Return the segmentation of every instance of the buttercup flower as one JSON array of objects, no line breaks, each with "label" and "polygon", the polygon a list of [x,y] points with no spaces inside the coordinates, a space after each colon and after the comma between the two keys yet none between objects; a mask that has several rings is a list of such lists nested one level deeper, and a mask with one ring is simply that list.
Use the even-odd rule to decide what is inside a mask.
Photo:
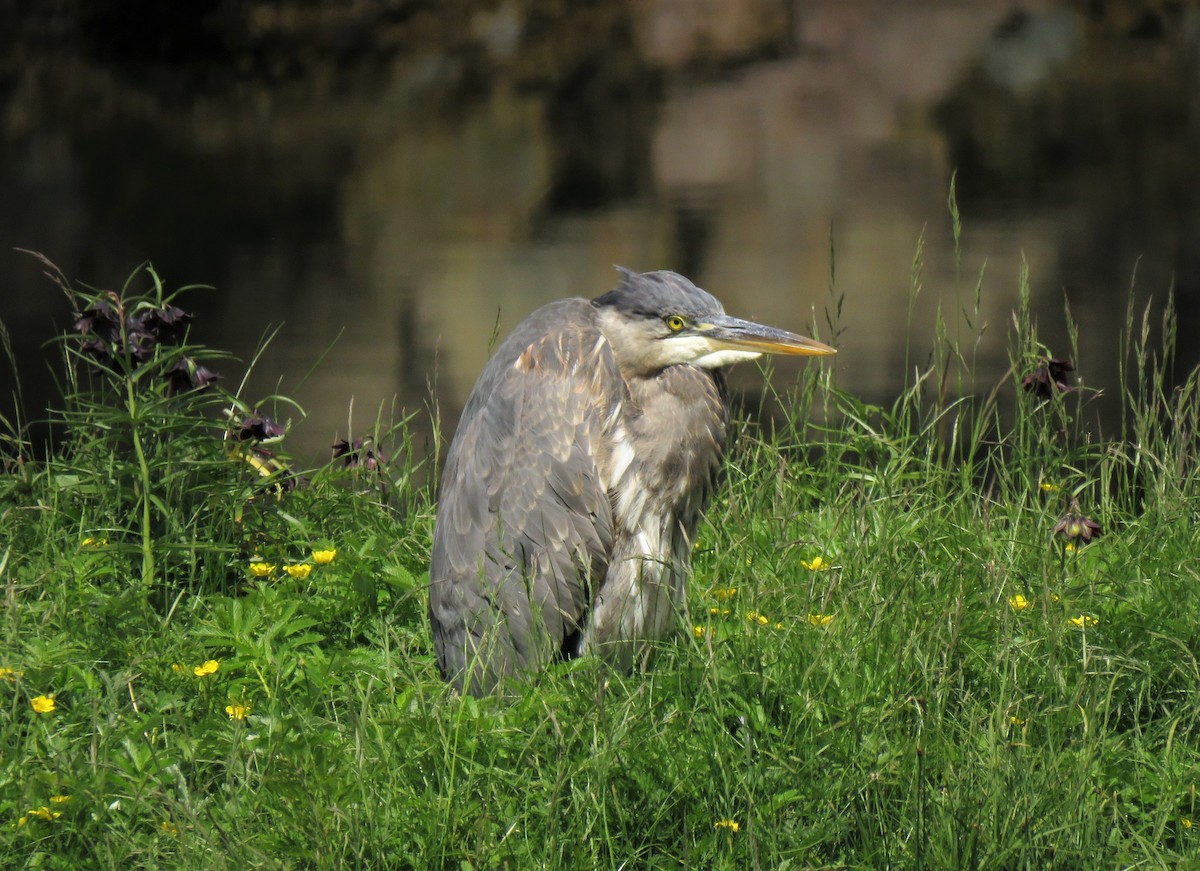
[{"label": "buttercup flower", "polygon": [[66,794],[59,794],[50,797],[49,801],[53,804],[60,804],[68,802],[71,800],[71,796]]},{"label": "buttercup flower", "polygon": [[692,629],[692,634],[697,638],[703,638],[705,634],[705,627],[701,625],[694,625]]},{"label": "buttercup flower", "polygon": [[27,812],[26,817],[34,817],[49,821],[56,820],[62,816],[62,812],[58,811],[53,811],[46,805],[41,807],[32,809]]},{"label": "buttercup flower", "polygon": [[1039,484],[1040,489],[1044,492],[1055,492],[1060,489],[1057,485],[1044,481]]},{"label": "buttercup flower", "polygon": [[87,549],[96,549],[104,547],[108,545],[108,540],[104,538],[97,539],[89,537],[83,540],[80,547]]},{"label": "buttercup flower", "polygon": [[1075,628],[1083,628],[1097,625],[1099,621],[1098,618],[1082,614],[1076,617],[1069,618],[1068,623]]},{"label": "buttercup flower", "polygon": [[231,720],[244,720],[250,710],[250,706],[246,704],[230,704],[225,707],[225,711],[229,716]]},{"label": "buttercup flower", "polygon": [[234,447],[230,452],[230,458],[242,460],[254,470],[261,478],[274,480],[263,484],[264,492],[274,490],[276,496],[281,497],[284,492],[289,492],[304,485],[305,479],[293,472],[286,462],[274,456],[272,452],[258,443],[248,445],[242,444]]},{"label": "buttercup flower", "polygon": [[23,676],[23,672],[6,667],[0,667],[0,680],[14,682],[19,678]]},{"label": "buttercup flower", "polygon": [[817,555],[811,561],[801,560],[800,563],[804,568],[810,571],[828,571],[831,567],[830,563],[821,556]]},{"label": "buttercup flower", "polygon": [[1032,603],[1022,594],[1018,593],[1007,600],[1009,604],[1014,610],[1021,611],[1027,609]]},{"label": "buttercup flower", "polygon": [[43,714],[55,711],[57,707],[54,695],[40,695],[31,699],[31,706],[36,713]]},{"label": "buttercup flower", "polygon": [[325,565],[331,563],[336,556],[337,552],[335,548],[320,550],[313,550],[311,554],[313,563],[317,565]]},{"label": "buttercup flower", "polygon": [[1009,716],[1009,721],[1012,726],[1019,727],[1026,725],[1026,719],[1015,715]]},{"label": "buttercup flower", "polygon": [[715,616],[728,616],[732,613],[730,609],[724,609],[716,607],[709,608],[710,615]]},{"label": "buttercup flower", "polygon": [[256,578],[262,578],[269,577],[275,570],[275,566],[265,562],[257,561],[250,563],[249,570],[251,575]]},{"label": "buttercup flower", "polygon": [[731,833],[736,833],[740,831],[740,825],[737,821],[730,819],[723,819],[715,822],[714,824],[714,828],[723,828],[728,829]]},{"label": "buttercup flower", "polygon": [[755,611],[747,612],[747,618],[749,621],[757,623],[764,626],[770,622],[768,617]]},{"label": "buttercup flower", "polygon": [[312,564],[289,564],[283,568],[287,574],[294,579],[302,580],[308,577],[312,570]]},{"label": "buttercup flower", "polygon": [[834,614],[828,614],[810,613],[806,619],[812,625],[818,627],[824,627],[830,625],[834,619]]},{"label": "buttercup flower", "polygon": [[205,677],[209,675],[214,674],[219,670],[220,664],[218,660],[213,659],[206,661],[201,665],[193,668],[194,675],[198,677]]},{"label": "buttercup flower", "polygon": [[715,588],[712,592],[713,597],[719,601],[727,601],[735,597],[737,593],[737,587],[729,587],[727,588]]},{"label": "buttercup flower", "polygon": [[165,833],[176,837],[179,833],[178,827],[169,820],[166,820],[160,823],[160,829]]}]

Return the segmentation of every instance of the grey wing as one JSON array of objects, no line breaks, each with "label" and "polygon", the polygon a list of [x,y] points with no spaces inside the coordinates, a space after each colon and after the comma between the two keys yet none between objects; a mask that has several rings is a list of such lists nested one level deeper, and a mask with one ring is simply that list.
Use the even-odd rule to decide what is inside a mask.
[{"label": "grey wing", "polygon": [[444,675],[462,689],[478,694],[492,691],[503,675],[540,668],[575,640],[606,569],[613,542],[613,512],[601,473],[604,428],[618,415],[625,387],[608,346],[597,331],[587,324],[569,323],[529,343],[517,355],[502,347],[484,372],[465,411],[449,455],[443,479],[431,561],[430,614],[438,663]]}]

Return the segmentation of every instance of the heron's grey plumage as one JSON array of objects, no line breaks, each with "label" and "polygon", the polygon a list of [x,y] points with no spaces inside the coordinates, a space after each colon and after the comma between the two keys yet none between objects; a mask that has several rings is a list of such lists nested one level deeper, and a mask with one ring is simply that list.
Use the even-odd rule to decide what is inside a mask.
[{"label": "heron's grey plumage", "polygon": [[[794,335],[725,317],[718,300],[671,272],[640,274],[623,270],[618,288],[594,300],[566,299],[536,310],[502,343],[483,371],[466,405],[445,465],[431,561],[430,614],[439,668],[458,688],[478,694],[492,691],[507,674],[540,669],[555,657],[594,653],[627,670],[652,642],[668,634],[684,605],[684,579],[694,531],[713,490],[724,454],[729,410],[722,363],[754,355],[763,344],[787,343],[791,353],[832,353],[832,349]],[[724,339],[749,326],[756,329],[755,350],[730,352]]]}]

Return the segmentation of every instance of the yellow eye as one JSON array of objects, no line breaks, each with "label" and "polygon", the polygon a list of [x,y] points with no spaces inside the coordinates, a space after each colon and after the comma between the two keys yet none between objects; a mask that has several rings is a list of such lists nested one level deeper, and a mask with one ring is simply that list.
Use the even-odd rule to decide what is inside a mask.
[{"label": "yellow eye", "polygon": [[686,325],[685,320],[679,316],[671,316],[666,319],[665,323],[672,332],[680,332]]}]

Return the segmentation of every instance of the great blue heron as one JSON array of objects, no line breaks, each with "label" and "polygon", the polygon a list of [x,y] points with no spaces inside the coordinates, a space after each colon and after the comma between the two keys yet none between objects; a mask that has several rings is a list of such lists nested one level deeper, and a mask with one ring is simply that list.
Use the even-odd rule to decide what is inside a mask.
[{"label": "great blue heron", "polygon": [[460,689],[477,695],[493,691],[506,674],[538,670],[556,657],[595,653],[624,671],[679,621],[693,534],[716,481],[725,450],[729,405],[723,367],[763,354],[830,355],[835,349],[796,334],[727,316],[719,300],[676,273],[664,271],[641,274],[622,269],[618,287],[594,300],[566,299],[543,306],[525,319],[498,348],[472,390],[448,454],[441,487],[430,569],[430,613],[437,660],[443,675]]}]

